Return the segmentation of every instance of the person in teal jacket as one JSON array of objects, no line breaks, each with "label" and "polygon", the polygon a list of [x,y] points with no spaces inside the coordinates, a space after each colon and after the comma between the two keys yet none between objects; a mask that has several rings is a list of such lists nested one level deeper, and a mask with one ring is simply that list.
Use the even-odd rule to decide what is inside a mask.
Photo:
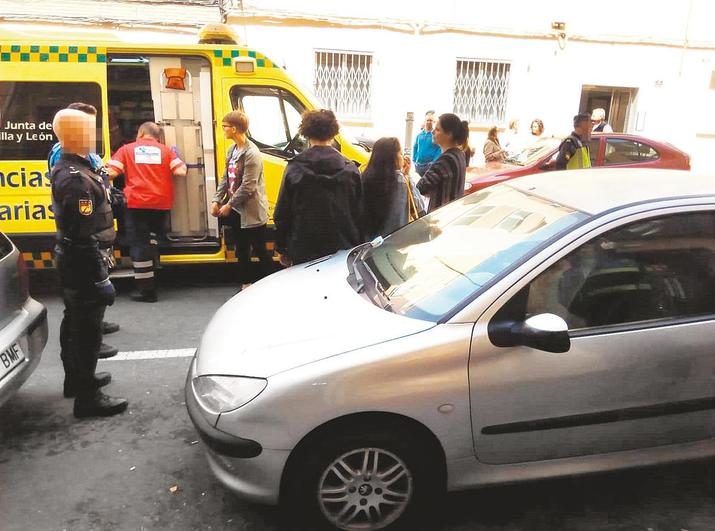
[{"label": "person in teal jacket", "polygon": [[435,120],[434,111],[430,110],[425,114],[425,121],[421,130],[416,137],[413,147],[412,155],[412,159],[415,165],[415,169],[421,177],[436,159],[441,155],[442,151],[439,145],[435,144],[433,140],[432,132],[434,128]]}]

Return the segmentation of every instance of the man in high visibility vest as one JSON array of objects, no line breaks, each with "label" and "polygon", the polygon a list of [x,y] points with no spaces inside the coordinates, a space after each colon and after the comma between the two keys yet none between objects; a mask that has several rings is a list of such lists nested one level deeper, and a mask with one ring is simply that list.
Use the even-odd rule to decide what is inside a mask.
[{"label": "man in high visibility vest", "polygon": [[559,170],[574,169],[582,169],[591,167],[589,149],[587,144],[590,140],[591,136],[591,116],[586,113],[579,113],[574,118],[574,131],[561,143],[555,165],[555,169]]}]

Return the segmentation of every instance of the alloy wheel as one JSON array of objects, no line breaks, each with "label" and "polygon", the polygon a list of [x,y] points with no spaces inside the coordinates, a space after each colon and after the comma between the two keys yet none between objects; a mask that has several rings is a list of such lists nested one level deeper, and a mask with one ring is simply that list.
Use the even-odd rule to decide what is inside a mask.
[{"label": "alloy wheel", "polygon": [[320,479],[317,495],[320,508],[324,516],[334,526],[344,531],[371,530],[383,529],[394,522],[404,513],[412,498],[413,492],[413,477],[404,461],[392,452],[378,448],[360,448],[348,452],[338,457],[327,466]]}]

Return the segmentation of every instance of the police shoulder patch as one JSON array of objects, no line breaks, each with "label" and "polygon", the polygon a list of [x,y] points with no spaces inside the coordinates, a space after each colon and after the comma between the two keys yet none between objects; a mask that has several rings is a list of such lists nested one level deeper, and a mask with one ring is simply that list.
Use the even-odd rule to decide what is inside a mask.
[{"label": "police shoulder patch", "polygon": [[79,199],[79,212],[81,215],[88,216],[93,213],[93,203],[91,199]]}]

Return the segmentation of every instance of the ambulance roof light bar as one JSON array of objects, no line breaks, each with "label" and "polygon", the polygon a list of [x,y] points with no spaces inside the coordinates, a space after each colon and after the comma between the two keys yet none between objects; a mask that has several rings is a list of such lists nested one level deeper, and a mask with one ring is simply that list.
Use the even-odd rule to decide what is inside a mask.
[{"label": "ambulance roof light bar", "polygon": [[240,45],[240,39],[234,30],[229,25],[220,23],[208,23],[199,30],[198,39],[199,44],[221,44]]}]

